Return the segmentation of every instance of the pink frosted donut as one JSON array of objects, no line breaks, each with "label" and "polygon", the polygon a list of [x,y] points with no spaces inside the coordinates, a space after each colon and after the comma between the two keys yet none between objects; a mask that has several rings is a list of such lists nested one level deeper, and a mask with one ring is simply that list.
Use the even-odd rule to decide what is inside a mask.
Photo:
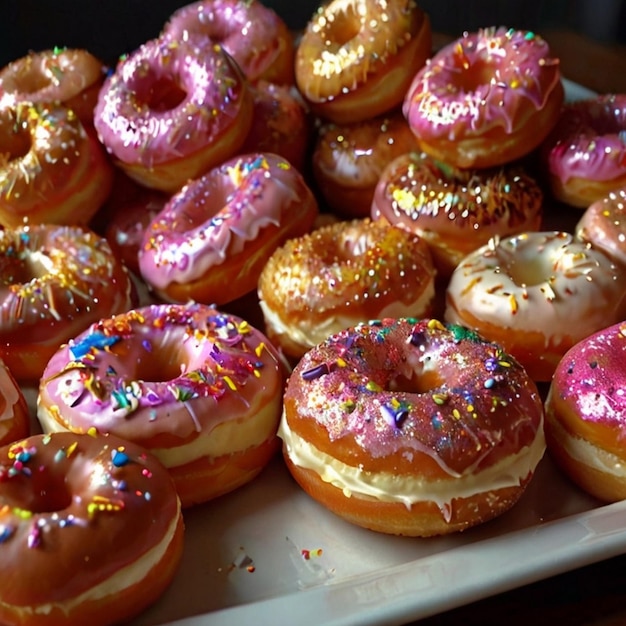
[{"label": "pink frosted donut", "polygon": [[285,23],[275,11],[256,0],[201,0],[178,9],[170,18],[164,28],[163,35],[175,41],[186,41],[190,36],[202,35],[219,44],[230,54],[250,81],[255,82],[261,79],[282,84],[292,84],[294,80],[294,47],[293,38]]},{"label": "pink frosted donut", "polygon": [[191,305],[153,305],[99,321],[60,348],[50,360],[41,379],[38,402],[38,417],[46,433],[60,431],[110,433],[139,444],[153,452],[171,471],[184,506],[204,501],[231,490],[255,477],[276,450],[276,432],[280,415],[284,370],[276,351],[263,334],[239,317],[222,313],[209,306]]},{"label": "pink frosted donut", "polygon": [[518,359],[535,381],[549,381],[557,364],[568,349],[587,336],[608,325],[626,318],[626,301],[624,297],[625,271],[617,266],[603,253],[575,239],[572,234],[563,232],[529,232],[492,241],[467,256],[453,272],[447,289],[445,321],[461,324],[476,330],[489,339],[497,342]]},{"label": "pink frosted donut", "polygon": [[162,299],[175,302],[193,301],[222,304],[236,299],[256,289],[261,270],[274,250],[289,238],[302,235],[310,231],[318,214],[317,202],[300,173],[281,157],[270,153],[256,153],[234,158],[213,169],[201,178],[191,182],[173,196],[147,228],[139,255],[139,266],[142,277]]},{"label": "pink frosted donut", "polygon": [[589,243],[594,247],[601,250],[615,261],[621,265],[626,266],[626,188],[611,192],[603,198],[591,204],[585,211],[575,227],[576,236],[581,240]]},{"label": "pink frosted donut", "polygon": [[623,137],[626,132],[626,95],[606,94],[595,98],[566,103],[555,127],[543,146],[543,159],[547,166],[549,184],[553,194],[557,199],[576,207],[585,208],[595,201],[601,199],[609,193],[626,185],[626,145]]},{"label": "pink frosted donut", "polygon": [[556,123],[564,96],[558,60],[551,57],[548,45],[542,38],[530,32],[490,28],[467,34],[441,49],[416,75],[405,97],[403,111],[423,150],[444,162],[463,168],[478,168],[498,165],[509,162],[529,153],[542,142]]},{"label": "pink frosted donut", "polygon": [[624,393],[626,386],[626,323],[621,322],[601,330],[578,343],[566,353],[555,371],[546,402],[546,434],[549,452],[569,477],[587,492],[604,501],[615,501],[626,499],[626,397]]},{"label": "pink frosted donut", "polygon": [[229,55],[218,45],[199,37],[182,41],[155,39],[147,42],[127,57],[122,58],[101,89],[94,113],[94,124],[99,137],[115,161],[129,176],[145,186],[171,192],[178,190],[185,183],[235,154],[243,144],[252,122],[252,97],[241,71]]}]

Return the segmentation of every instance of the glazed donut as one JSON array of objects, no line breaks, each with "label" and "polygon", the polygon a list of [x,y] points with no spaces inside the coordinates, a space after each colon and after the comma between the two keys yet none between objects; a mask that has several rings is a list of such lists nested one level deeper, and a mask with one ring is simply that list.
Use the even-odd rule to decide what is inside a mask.
[{"label": "glazed donut", "polygon": [[624,426],[625,400],[622,392],[625,383],[623,362],[626,357],[626,323],[620,322],[601,330],[577,343],[566,353],[556,369],[546,400],[546,436],[550,455],[571,479],[588,493],[603,501],[618,501],[626,498],[626,450],[624,446]]},{"label": "glazed donut", "polygon": [[100,89],[104,80],[106,69],[102,62],[85,49],[56,48],[32,53],[10,63],[0,70],[0,107],[22,101],[45,104],[58,103],[70,108],[78,117],[85,127],[91,128],[93,123],[93,113]]},{"label": "glazed donut", "polygon": [[172,481],[163,465],[139,447],[118,438],[57,433],[53,435],[36,435],[0,448],[0,577],[12,584],[4,584],[0,590],[0,622],[15,626],[69,626],[77,624],[104,625],[126,622],[156,601],[169,585],[178,569],[183,549],[183,522],[180,504]]},{"label": "glazed donut", "polygon": [[475,329],[487,338],[501,344],[503,348],[517,358],[535,381],[550,381],[557,364],[568,349],[588,335],[626,317],[626,303],[624,299],[625,271],[615,265],[601,252],[577,240],[570,233],[551,231],[525,233],[501,239],[495,239],[467,256],[454,271],[447,288],[445,319]]},{"label": "glazed donut", "polygon": [[413,0],[332,0],[313,15],[300,39],[296,49],[295,64],[296,84],[314,113],[323,118],[338,123],[354,123],[378,116],[400,105],[415,73],[423,66],[431,51],[432,38],[429,18]]},{"label": "glazed donut", "polygon": [[136,181],[145,186],[173,193],[186,183],[237,153],[250,130],[253,110],[252,97],[241,71],[232,59],[219,45],[196,38],[178,42],[162,39],[148,41],[118,63],[116,70],[103,84],[94,113],[94,125],[100,139],[117,165]]},{"label": "glazed donut", "polygon": [[433,319],[416,320],[400,318],[362,324],[332,336],[306,354],[290,375],[284,398],[284,410],[279,432],[288,469],[306,492],[336,514],[353,523],[379,532],[415,536],[430,536],[460,531],[493,518],[510,508],[522,494],[545,450],[542,402],[536,387],[521,366],[500,348],[464,328],[452,325],[446,326]]},{"label": "glazed donut", "polygon": [[397,109],[391,113],[357,123],[341,124],[327,123],[319,126],[312,157],[312,172],[320,193],[331,210],[341,216],[348,218],[358,218],[369,217],[375,188],[386,165],[396,157],[417,149],[417,142],[400,110]]},{"label": "glazed donut", "polygon": [[30,415],[26,400],[23,393],[5,363],[0,360],[0,446],[3,446],[28,436],[30,429]]},{"label": "glazed donut", "polygon": [[623,139],[626,129],[626,95],[605,94],[595,98],[565,103],[555,127],[542,148],[543,158],[548,174],[548,184],[555,198],[573,207],[586,208],[594,202],[601,199],[610,192],[626,186],[626,146]]},{"label": "glazed donut", "polygon": [[217,497],[251,480],[259,473],[278,449],[276,433],[280,416],[284,369],[276,351],[263,334],[239,317],[222,313],[209,306],[191,305],[152,305],[98,321],[58,350],[46,366],[39,388],[37,416],[45,432],[60,431],[110,433],[132,441],[150,450],[169,468],[184,507]]},{"label": "glazed donut", "polygon": [[173,196],[148,227],[139,254],[140,274],[158,296],[168,301],[185,302],[192,300],[209,304],[225,304],[256,289],[261,270],[274,250],[288,239],[310,231],[318,212],[317,202],[300,173],[282,158],[270,153],[247,154],[227,161],[201,178],[191,182]]},{"label": "glazed donut", "polygon": [[575,233],[578,239],[589,243],[609,256],[616,263],[626,267],[626,187],[610,193],[603,198],[591,204],[583,213],[575,227]]},{"label": "glazed donut", "polygon": [[270,257],[260,276],[258,289],[259,303],[263,314],[266,332],[271,341],[289,357],[299,359],[308,350],[336,332],[362,322],[383,317],[423,316],[432,315],[435,292],[434,282],[435,272],[427,244],[417,236],[383,223],[365,219],[344,221],[316,229],[311,233],[288,241]]},{"label": "glazed donut", "polygon": [[17,227],[26,223],[87,224],[108,197],[113,182],[113,170],[104,151],[95,138],[89,135],[74,112],[65,107],[20,102],[0,107],[0,226]]},{"label": "glazed donut", "polygon": [[472,251],[485,244],[494,236],[507,236],[540,228],[543,212],[543,193],[538,183],[519,166],[504,166],[482,170],[461,170],[442,163],[423,153],[403,154],[390,162],[380,175],[371,204],[371,215],[375,220],[382,219],[418,234],[428,242],[441,278],[448,278],[461,260]]},{"label": "glazed donut", "polygon": [[260,79],[280,84],[294,84],[294,57],[295,53],[293,38],[286,24],[277,13],[257,0],[201,0],[178,9],[170,18],[163,30],[163,36],[177,42],[186,40],[191,36],[202,35],[219,44],[233,57],[249,81],[254,83]]},{"label": "glazed donut", "polygon": [[12,229],[0,230],[0,356],[5,362],[18,382],[31,384],[38,381],[48,360],[61,344],[101,317],[122,312],[131,307],[133,294],[130,278],[124,267],[114,256],[106,240],[83,227],[73,226],[34,225]]},{"label": "glazed donut", "polygon": [[303,174],[308,163],[308,150],[313,134],[313,126],[311,117],[302,99],[295,88],[260,80],[252,88],[254,106],[252,127],[241,150],[242,154],[257,152],[270,152],[281,156]]},{"label": "glazed donut", "polygon": [[461,168],[479,168],[496,166],[522,157],[540,145],[554,126],[559,116],[564,97],[559,61],[551,56],[548,44],[540,37],[530,32],[499,28],[469,33],[444,47],[416,74],[404,100],[403,111],[423,151],[442,161]]}]

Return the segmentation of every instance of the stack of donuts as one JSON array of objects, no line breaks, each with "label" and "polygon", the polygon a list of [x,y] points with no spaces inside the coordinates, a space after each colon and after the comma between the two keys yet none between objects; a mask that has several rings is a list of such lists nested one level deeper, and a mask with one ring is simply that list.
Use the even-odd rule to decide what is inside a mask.
[{"label": "stack of donuts", "polygon": [[[538,33],[491,25],[434,49],[430,21],[416,0],[332,0],[316,10],[302,33],[291,33],[282,18],[259,0],[200,0],[177,9],[152,38],[108,65],[81,48],[35,51],[0,70],[0,578],[14,581],[0,590],[0,622],[12,625],[122,622],[156,601],[177,573],[184,544],[184,514],[190,507],[207,506],[253,480],[277,456],[304,491],[340,518],[376,532],[423,537],[461,531],[503,514],[519,502],[546,450],[583,490],[604,501],[626,497],[621,469],[626,458],[619,360],[626,340],[626,220],[625,95],[614,94],[567,102],[558,60]],[[72,574],[89,561],[85,577]],[[33,577],[49,581],[34,590]]]}]

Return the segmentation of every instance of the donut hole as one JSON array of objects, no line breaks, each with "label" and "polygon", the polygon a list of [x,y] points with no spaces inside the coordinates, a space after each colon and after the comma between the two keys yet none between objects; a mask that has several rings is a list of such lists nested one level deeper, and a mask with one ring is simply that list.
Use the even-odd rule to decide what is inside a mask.
[{"label": "donut hole", "polygon": [[58,512],[66,509],[72,504],[72,494],[62,475],[56,477],[47,477],[45,481],[39,485],[35,484],[31,499],[26,508],[36,514]]},{"label": "donut hole", "polygon": [[17,126],[12,119],[7,119],[0,123],[0,167],[4,167],[12,161],[20,160],[30,152],[32,145],[32,139],[29,131],[21,125]]},{"label": "donut hole", "polygon": [[170,111],[178,107],[187,97],[187,93],[177,81],[172,76],[161,76],[152,81],[149,88],[145,93],[144,104],[153,111],[158,112]]},{"label": "donut hole", "polygon": [[508,275],[516,285],[528,287],[538,285],[546,281],[545,261],[538,255],[533,256],[525,255],[518,260],[514,259],[508,259],[505,269]]},{"label": "donut hole", "polygon": [[23,67],[20,71],[12,74],[12,91],[26,95],[33,94],[46,89],[54,85],[52,78],[37,70],[31,68],[31,71],[23,71]]},{"label": "donut hole", "polygon": [[[180,345],[172,341],[160,342],[152,340],[151,346],[149,350],[143,350],[140,357],[136,360],[133,372],[133,376],[136,380],[140,380],[146,382],[163,382],[172,381],[180,377],[182,372],[187,369],[187,364],[181,354]],[[124,359],[124,354],[119,356]]]},{"label": "donut hole", "polygon": [[336,12],[332,15],[334,19],[326,21],[326,27],[324,31],[325,39],[338,47],[346,45],[357,36],[361,29],[360,19],[352,3],[345,10]]},{"label": "donut hole", "polygon": [[[46,255],[45,251],[32,251],[16,255],[6,255],[0,267],[0,272],[1,282],[6,285],[15,285],[26,284],[46,276],[50,273],[52,264],[50,258]],[[15,247],[19,246],[18,242]]]},{"label": "donut hole", "polygon": [[419,372],[413,371],[412,375],[400,374],[395,376],[389,381],[387,391],[402,393],[413,393],[417,394],[428,393],[439,388],[444,382],[443,378],[437,371],[425,371]]},{"label": "donut hole", "polygon": [[480,86],[489,85],[492,81],[494,73],[494,66],[490,61],[483,59],[479,59],[470,66],[467,70],[460,73],[457,79],[457,83],[460,89],[465,92],[475,92]]}]

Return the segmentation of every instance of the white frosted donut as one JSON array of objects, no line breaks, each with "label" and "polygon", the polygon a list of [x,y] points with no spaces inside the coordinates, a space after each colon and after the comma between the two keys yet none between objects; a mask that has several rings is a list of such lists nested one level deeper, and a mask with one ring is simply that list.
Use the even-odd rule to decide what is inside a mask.
[{"label": "white frosted donut", "polygon": [[446,294],[445,320],[475,329],[489,339],[499,343],[525,366],[532,378],[538,381],[548,381],[564,353],[576,343],[599,329],[624,319],[626,312],[624,297],[625,273],[604,254],[565,232],[530,232],[490,242],[465,258],[453,272]]}]

